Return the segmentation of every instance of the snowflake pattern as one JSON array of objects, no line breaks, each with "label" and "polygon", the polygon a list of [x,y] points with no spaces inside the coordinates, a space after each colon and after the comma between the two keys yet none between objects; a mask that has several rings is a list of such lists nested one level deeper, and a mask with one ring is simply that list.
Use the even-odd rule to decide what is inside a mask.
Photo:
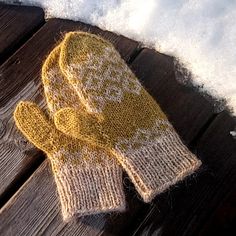
[{"label": "snowflake pattern", "polygon": [[157,144],[157,143],[161,144],[165,138],[165,136],[163,136],[163,131],[159,127],[163,125],[165,125],[166,129],[171,129],[172,127],[168,120],[157,120],[154,126],[148,129],[137,129],[136,133],[134,134],[132,138],[128,139],[124,138],[121,138],[118,142],[115,148],[117,150],[123,150],[128,156],[128,154],[132,154],[132,156],[135,152],[139,152],[141,151],[143,147],[149,147]]},{"label": "snowflake pattern", "polygon": [[103,56],[100,60],[96,60],[96,56],[92,53],[88,55],[87,60],[82,64],[72,64],[67,68],[68,72],[68,75],[77,75],[77,79],[73,79],[73,85],[77,91],[80,97],[83,97],[85,104],[90,111],[98,113],[102,111],[105,104],[110,101],[115,102],[121,102],[123,98],[125,93],[140,94],[141,89],[141,85],[140,83],[124,62],[121,63],[119,54],[109,47],[104,50]]}]

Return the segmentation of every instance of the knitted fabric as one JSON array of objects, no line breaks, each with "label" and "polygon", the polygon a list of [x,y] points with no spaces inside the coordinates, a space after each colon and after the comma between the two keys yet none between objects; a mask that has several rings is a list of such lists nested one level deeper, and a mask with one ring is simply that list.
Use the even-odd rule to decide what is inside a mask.
[{"label": "knitted fabric", "polygon": [[174,184],[196,170],[202,164],[186,147],[182,142],[160,107],[141,85],[137,79],[112,45],[108,42],[97,36],[91,34],[80,32],[71,32],[66,35],[61,47],[60,60],[60,68],[75,90],[80,99],[81,103],[86,107],[87,113],[82,115],[73,107],[62,109],[55,115],[55,121],[58,128],[65,133],[77,138],[82,138],[96,145],[100,145],[111,150],[128,174],[135,186],[137,190],[145,202],[151,201],[155,195],[167,189],[170,185]]},{"label": "knitted fabric", "polygon": [[[80,216],[104,212],[117,211],[123,211],[125,208],[125,199],[122,186],[122,171],[117,162],[109,152],[103,149],[71,137],[59,131],[51,120],[40,110],[36,104],[28,102],[21,102],[17,107],[14,114],[16,125],[27,138],[36,146],[45,152],[51,161],[53,172],[59,195],[62,209],[63,218],[67,221],[72,217],[76,215]],[[60,72],[58,62],[60,50],[60,46],[58,46],[50,54],[44,64],[42,72],[42,77],[47,103],[51,118],[58,109],[69,106],[80,110],[79,101],[77,95]]]}]

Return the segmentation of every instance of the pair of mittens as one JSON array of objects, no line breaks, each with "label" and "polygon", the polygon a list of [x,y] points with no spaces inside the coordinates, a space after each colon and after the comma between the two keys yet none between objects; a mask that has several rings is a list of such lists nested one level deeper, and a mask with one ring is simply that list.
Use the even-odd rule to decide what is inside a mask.
[{"label": "pair of mittens", "polygon": [[202,163],[187,149],[180,139],[178,135],[159,106],[143,87],[116,50],[113,45],[101,38],[91,34],[80,32],[71,32],[66,35],[61,48],[60,63],[60,67],[63,73],[78,95],[87,112],[81,115],[77,109],[72,107],[60,110],[57,115],[57,127],[65,133],[79,139],[82,139],[111,151],[123,168],[127,173],[134,184],[138,192],[145,202],[149,202],[158,194],[196,170]]},{"label": "pair of mittens", "polygon": [[51,161],[54,175],[62,205],[62,211],[65,219],[76,214],[82,215],[109,211],[122,210],[126,207],[122,186],[122,172],[120,166],[126,171],[143,200],[148,203],[158,194],[196,170],[202,164],[186,147],[182,142],[160,107],[146,91],[112,45],[98,36],[82,32],[69,32],[65,37],[62,43],[52,51],[44,64],[42,74],[45,94],[51,118],[47,118],[35,104],[22,102],[18,105],[14,114],[17,126],[29,140],[46,153]]}]

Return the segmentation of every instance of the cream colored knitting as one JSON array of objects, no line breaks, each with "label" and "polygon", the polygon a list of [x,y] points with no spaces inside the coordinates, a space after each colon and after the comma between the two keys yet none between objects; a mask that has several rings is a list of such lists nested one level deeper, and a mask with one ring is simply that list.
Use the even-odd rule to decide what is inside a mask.
[{"label": "cream colored knitting", "polygon": [[75,90],[87,110],[87,114],[81,114],[77,109],[73,107],[62,109],[55,114],[55,122],[58,128],[69,135],[79,138],[82,138],[93,144],[102,146],[112,151],[127,173],[145,202],[151,201],[156,195],[195,171],[202,163],[188,150],[179,137],[158,104],[154,100],[145,90],[115,49],[110,43],[99,37],[94,35],[82,32],[71,32],[66,35],[61,47],[60,60],[60,68]]},{"label": "cream colored knitting", "polygon": [[[17,126],[26,137],[36,146],[45,152],[51,161],[53,172],[59,195],[62,209],[62,213],[64,220],[68,221],[72,217],[76,215],[81,216],[105,212],[118,211],[123,211],[125,208],[125,200],[122,183],[122,171],[117,162],[109,152],[103,149],[73,138],[60,132],[38,107],[36,104],[28,102],[20,102],[16,109],[14,115]],[[44,64],[42,74],[45,94],[47,101],[48,107],[52,117],[58,109],[69,106],[80,110],[78,97],[60,72],[58,65],[60,47],[58,46],[50,54]]]}]

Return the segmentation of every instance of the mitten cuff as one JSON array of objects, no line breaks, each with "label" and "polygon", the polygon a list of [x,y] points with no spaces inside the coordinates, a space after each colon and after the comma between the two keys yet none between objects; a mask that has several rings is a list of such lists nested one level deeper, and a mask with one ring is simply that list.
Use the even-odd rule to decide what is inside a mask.
[{"label": "mitten cuff", "polygon": [[55,179],[61,203],[63,219],[66,221],[75,216],[79,217],[87,215],[111,212],[114,211],[125,211],[125,198],[123,190],[122,179],[122,170],[120,166],[113,164],[109,166],[89,167],[81,169],[70,164],[70,165],[63,164],[62,168],[53,172],[55,172]]},{"label": "mitten cuff", "polygon": [[201,161],[197,159],[195,155],[192,154],[182,142],[174,130],[168,131],[157,140],[150,143],[150,145],[143,145],[141,148],[127,152],[119,148],[115,150],[116,156],[134,184],[138,192],[145,202],[150,202],[156,195],[165,191],[172,185],[176,184],[178,181],[182,180],[187,176],[193,173],[201,165]]}]

